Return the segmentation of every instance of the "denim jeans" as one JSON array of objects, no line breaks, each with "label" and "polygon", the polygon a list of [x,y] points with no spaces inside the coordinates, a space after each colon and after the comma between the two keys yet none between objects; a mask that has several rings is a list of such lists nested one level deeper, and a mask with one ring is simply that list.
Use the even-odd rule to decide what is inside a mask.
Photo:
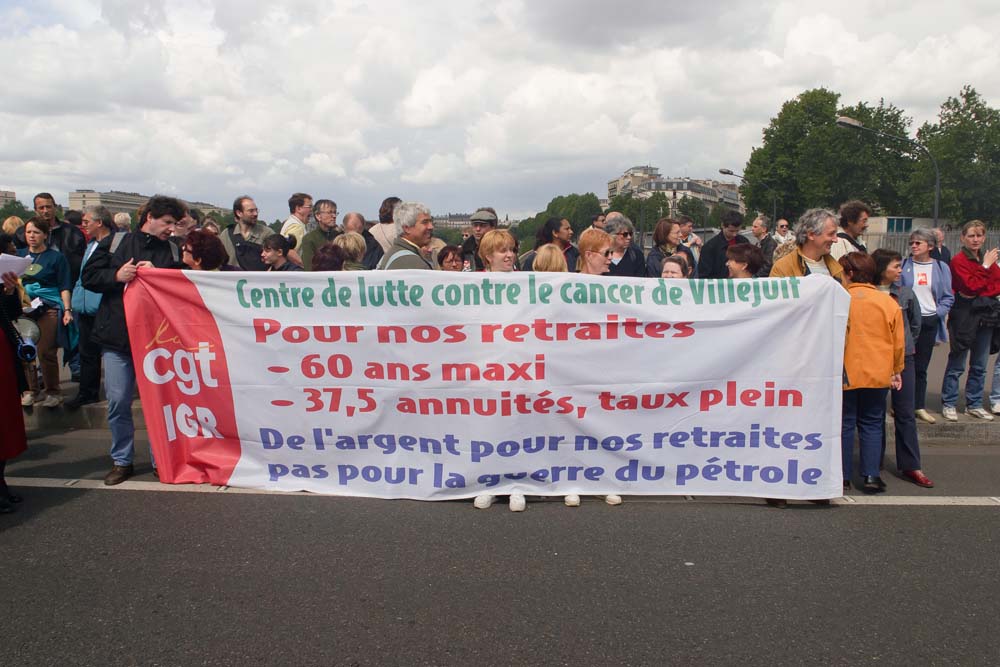
[{"label": "denim jeans", "polygon": [[914,405],[915,409],[924,409],[925,405],[928,369],[936,341],[939,319],[937,315],[923,316],[920,332],[916,340],[915,367],[915,384]]},{"label": "denim jeans", "polygon": [[958,386],[959,380],[964,370],[967,356],[971,359],[969,366],[965,389],[966,409],[977,407],[981,406],[984,389],[985,376],[992,334],[992,328],[980,328],[977,332],[976,337],[970,350],[949,354],[942,386],[942,404],[946,407],[955,407],[958,399]]},{"label": "denim jeans", "polygon": [[852,479],[855,431],[857,431],[860,452],[861,476],[879,476],[879,469],[882,450],[882,442],[885,420],[887,388],[863,388],[843,391],[842,434],[842,461],[844,482]]},{"label": "denim jeans", "polygon": [[132,417],[132,402],[136,384],[136,377],[131,355],[104,348],[102,352],[105,376],[105,391],[108,401],[108,421],[112,436],[111,457],[115,465],[126,466],[132,464],[134,453],[134,425]]}]

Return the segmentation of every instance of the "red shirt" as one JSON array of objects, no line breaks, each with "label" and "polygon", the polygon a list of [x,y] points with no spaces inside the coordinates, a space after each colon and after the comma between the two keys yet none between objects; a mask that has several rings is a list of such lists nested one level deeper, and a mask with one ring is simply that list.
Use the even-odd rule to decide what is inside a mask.
[{"label": "red shirt", "polygon": [[952,286],[955,293],[971,297],[976,296],[984,296],[991,297],[1000,295],[1000,267],[996,262],[988,269],[984,268],[980,262],[969,258],[964,250],[960,250],[953,257],[950,264],[952,275]]}]

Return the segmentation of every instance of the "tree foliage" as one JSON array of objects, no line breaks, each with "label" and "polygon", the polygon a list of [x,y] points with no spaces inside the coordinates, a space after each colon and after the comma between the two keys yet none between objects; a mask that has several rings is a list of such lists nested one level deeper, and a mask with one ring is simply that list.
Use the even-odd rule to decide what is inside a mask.
[{"label": "tree foliage", "polygon": [[[711,210],[702,200],[692,197],[683,197],[678,202],[676,208],[677,212],[689,216],[694,222],[695,227],[702,228],[707,226]],[[722,208],[720,205],[714,208]]]},{"label": "tree foliage", "polygon": [[533,248],[533,240],[537,231],[549,217],[556,217],[568,219],[573,227],[574,233],[578,234],[591,225],[594,216],[602,212],[598,198],[593,192],[584,194],[573,194],[558,196],[551,200],[545,210],[528,219],[521,222],[513,233],[519,240],[523,249],[526,243]]},{"label": "tree foliage", "polygon": [[16,216],[25,221],[34,216],[34,209],[27,209],[19,200],[16,200],[5,203],[0,209],[0,223],[12,216]]},{"label": "tree foliage", "polygon": [[[809,90],[786,102],[763,132],[764,144],[753,150],[744,171],[745,181],[741,188],[748,211],[770,212],[772,191],[778,200],[778,216],[792,219],[808,208],[819,206],[835,208],[848,199],[862,199],[880,213],[929,217],[933,211],[934,173],[932,161],[910,138],[911,119],[899,108],[881,99],[875,107],[863,101],[851,106],[839,106],[839,94],[822,88]],[[923,143],[937,159],[941,170],[941,217],[959,221],[976,217],[995,224],[1000,213],[1000,111],[989,107],[973,87],[966,86],[957,98],[951,97],[942,105],[937,124],[925,123],[916,133],[917,141]],[[874,132],[836,126],[836,116],[850,116]]]}]

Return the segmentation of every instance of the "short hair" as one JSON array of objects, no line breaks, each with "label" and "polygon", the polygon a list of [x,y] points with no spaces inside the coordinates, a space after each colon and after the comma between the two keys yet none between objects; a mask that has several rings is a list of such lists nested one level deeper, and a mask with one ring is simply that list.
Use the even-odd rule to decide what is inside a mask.
[{"label": "short hair", "polygon": [[462,252],[461,246],[453,245],[446,245],[441,248],[438,254],[438,264],[441,265],[449,256],[454,255],[458,256],[461,260]]},{"label": "short hair", "polygon": [[875,261],[866,253],[855,251],[843,255],[839,258],[839,262],[852,283],[861,283],[876,284],[876,268]]},{"label": "short hair", "polygon": [[917,229],[912,231],[908,239],[910,242],[915,241],[922,241],[927,243],[930,249],[934,249],[937,244],[937,238],[933,229]]},{"label": "short hair", "polygon": [[[670,256],[664,258],[663,264],[673,263],[679,266],[684,276],[690,276],[691,269],[685,256],[679,254]],[[661,266],[661,274],[662,272],[662,264]]]},{"label": "short hair", "polygon": [[726,259],[741,263],[746,264],[746,270],[752,275],[756,275],[762,268],[764,261],[763,253],[758,246],[748,243],[726,247]]},{"label": "short hair", "polygon": [[82,223],[83,213],[78,210],[72,210],[72,209],[65,212],[63,218],[65,222],[74,226],[80,226]]},{"label": "short hair", "polygon": [[233,210],[234,218],[236,218],[238,213],[243,213],[243,202],[246,200],[253,200],[249,195],[241,195],[234,200],[232,210]]},{"label": "short hair", "polygon": [[29,224],[33,225],[47,237],[51,231],[51,227],[49,223],[41,219],[36,217],[31,217],[25,224],[26,227]]},{"label": "short hair", "polygon": [[327,199],[320,199],[313,202],[313,208],[314,214],[322,208],[328,207],[332,208],[334,212],[337,212],[337,204],[333,200]]},{"label": "short hair", "polygon": [[832,219],[836,222],[837,218],[835,213],[828,209],[818,208],[814,208],[806,211],[799,219],[796,224],[794,232],[796,244],[800,247],[804,245],[808,240],[808,234],[818,235],[822,234],[827,220]]},{"label": "short hair", "polygon": [[336,236],[332,242],[343,250],[347,259],[354,262],[360,262],[364,256],[366,251],[366,243],[364,237],[360,234],[356,232],[346,232]]},{"label": "short hair", "polygon": [[660,246],[665,245],[668,241],[670,233],[675,225],[679,227],[680,223],[678,220],[670,218],[661,218],[657,223],[654,229],[653,236],[653,242],[655,246]]},{"label": "short hair", "polygon": [[7,253],[7,249],[11,249],[11,246],[15,246],[16,251],[15,237],[11,234],[3,232],[5,233],[0,233],[0,253]]},{"label": "short hair", "polygon": [[558,232],[562,225],[563,217],[555,216],[550,216],[539,228],[536,232],[535,248],[538,248],[545,244],[554,242],[554,235]]},{"label": "short hair", "polygon": [[607,221],[606,219],[604,231],[613,237],[623,231],[629,231],[635,233],[634,225],[626,216],[616,216],[613,220]]},{"label": "short hair", "polygon": [[761,220],[766,229],[770,227],[770,219],[765,214],[761,214],[754,217],[754,221]]},{"label": "short hair", "polygon": [[188,214],[192,219],[196,225],[200,224],[205,217],[200,209],[196,208],[189,207]]},{"label": "short hair", "polygon": [[597,220],[603,217],[607,221],[606,215],[603,213],[599,213],[593,216],[592,217],[592,224],[596,223]]},{"label": "short hair", "polygon": [[544,272],[568,272],[568,267],[563,250],[554,244],[548,243],[539,247],[536,251],[534,259],[531,268],[533,271]]},{"label": "short hair", "polygon": [[115,214],[113,219],[116,227],[122,230],[127,230],[131,228],[132,223],[132,219],[130,214],[126,212],[120,212]]},{"label": "short hair", "polygon": [[679,214],[676,218],[681,225],[689,224],[693,225],[695,221],[691,217],[685,214]]},{"label": "short hair", "polygon": [[25,223],[23,219],[17,216],[10,216],[5,219],[2,225],[2,231],[7,234],[14,235],[17,229],[24,226]]},{"label": "short hair", "polygon": [[52,194],[45,192],[40,192],[33,197],[33,208],[37,208],[37,199],[45,199],[50,201],[55,206],[55,200]]},{"label": "short hair", "polygon": [[219,225],[215,220],[209,219],[203,224],[201,229],[217,235],[221,234],[221,229]]},{"label": "short hair", "polygon": [[394,222],[394,211],[397,205],[403,201],[398,197],[392,196],[384,199],[379,208],[379,223],[387,223]]},{"label": "short hair", "polygon": [[894,261],[902,261],[902,255],[898,252],[894,250],[886,248],[878,248],[870,254],[875,264],[875,284],[881,283],[883,274],[889,265]]},{"label": "short hair", "polygon": [[363,232],[365,225],[365,220],[364,216],[360,213],[356,212],[349,212],[341,218],[341,226],[346,229],[347,225],[354,219],[359,219],[361,223],[361,228]]},{"label": "short hair", "polygon": [[744,224],[744,216],[736,210],[728,210],[723,213],[721,217],[721,227],[742,227]]},{"label": "short hair", "polygon": [[287,257],[288,252],[296,246],[296,237],[292,235],[286,236],[277,233],[267,236],[261,243],[262,248],[279,251],[282,255]]},{"label": "short hair", "polygon": [[328,242],[317,249],[314,253],[312,259],[312,271],[341,271],[347,258],[343,249],[333,242]]},{"label": "short hair", "polygon": [[148,217],[160,218],[168,214],[177,220],[182,219],[188,212],[185,204],[180,200],[176,198],[159,195],[155,195],[146,202],[142,209],[144,214],[140,220],[140,227],[144,225]]},{"label": "short hair", "polygon": [[213,233],[202,230],[193,230],[184,239],[184,246],[189,248],[193,258],[201,261],[201,269],[211,271],[229,262],[229,257],[220,238]]},{"label": "short hair", "polygon": [[981,228],[985,232],[987,228],[985,223],[981,220],[977,219],[974,219],[967,222],[962,226],[961,231],[961,236],[966,236],[968,231],[974,228]]},{"label": "short hair", "polygon": [[516,242],[513,236],[506,230],[493,229],[485,233],[479,243],[478,254],[487,268],[490,268],[490,259],[493,253],[508,248],[513,251],[516,247]]},{"label": "short hair", "polygon": [[393,219],[398,234],[402,235],[403,230],[411,228],[416,224],[418,218],[421,214],[426,215],[431,215],[429,210],[426,205],[416,202],[401,202],[394,207],[393,212]]},{"label": "short hair", "polygon": [[99,205],[89,205],[84,209],[84,213],[89,214],[93,220],[94,219],[100,222],[103,226],[112,231],[116,229],[115,223],[111,213],[106,207]]},{"label": "short hair", "polygon": [[841,205],[839,211],[839,225],[845,228],[848,224],[857,222],[862,213],[866,213],[870,216],[872,211],[867,204],[859,200],[851,200]]},{"label": "short hair", "polygon": [[306,200],[312,200],[312,196],[306,193],[299,192],[291,195],[288,200],[288,205],[290,213],[294,213],[297,208],[304,206]]},{"label": "short hair", "polygon": [[606,231],[594,228],[589,228],[580,235],[578,243],[579,256],[578,261],[578,269],[583,266],[586,251],[587,252],[596,252],[604,245],[610,245],[612,241],[611,237]]}]

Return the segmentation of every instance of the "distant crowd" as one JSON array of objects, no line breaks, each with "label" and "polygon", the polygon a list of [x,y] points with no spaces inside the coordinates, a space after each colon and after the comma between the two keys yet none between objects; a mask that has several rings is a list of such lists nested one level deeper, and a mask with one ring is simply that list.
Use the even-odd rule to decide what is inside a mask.
[{"label": "distant crowd", "polygon": [[[258,207],[251,196],[236,197],[233,206],[234,224],[222,229],[174,197],[154,196],[137,211],[137,231],[129,231],[131,216],[95,206],[57,218],[54,197],[40,192],[33,200],[34,216],[25,221],[12,216],[3,222],[0,251],[32,259],[24,275],[4,274],[2,368],[2,418],[23,434],[22,407],[55,408],[63,404],[58,358],[60,348],[80,391],[64,405],[71,410],[100,400],[102,365],[112,439],[112,466],[104,483],[117,484],[133,475],[134,430],[130,411],[135,382],[122,301],[124,287],[142,266],[193,270],[252,271],[431,270],[454,271],[568,271],[591,275],[683,279],[737,279],[821,275],[840,281],[852,296],[845,357],[842,446],[845,490],[852,484],[855,438],[860,442],[860,482],[863,492],[878,493],[887,486],[881,476],[886,396],[891,390],[896,433],[896,464],[902,477],[924,487],[934,486],[921,469],[915,419],[935,423],[925,404],[927,369],[935,344],[951,344],[942,394],[944,420],[957,420],[958,379],[968,366],[966,414],[987,421],[1000,411],[1000,368],[995,367],[992,394],[983,400],[986,366],[994,335],[1000,342],[1000,272],[997,249],[984,250],[985,224],[974,220],[962,227],[962,248],[952,257],[939,230],[914,230],[907,258],[884,248],[870,253],[863,242],[871,210],[863,201],[847,201],[836,213],[823,208],[806,211],[791,230],[788,221],[756,216],[744,233],[744,216],[733,210],[723,215],[720,231],[703,243],[689,217],[664,218],[656,222],[648,254],[638,243],[634,223],[619,211],[596,215],[574,244],[574,231],[568,219],[551,217],[538,230],[531,249],[499,226],[496,210],[486,206],[473,212],[461,245],[450,245],[435,236],[433,216],[427,205],[390,196],[380,204],[378,221],[368,222],[356,211],[340,218],[336,202],[296,192],[288,199],[289,215],[277,233],[258,219]],[[3,439],[1,463],[23,451],[24,436]],[[0,466],[0,512],[14,507],[4,482]],[[524,509],[524,497],[510,497],[512,510]],[[476,507],[490,507],[493,496],[477,497]],[[25,331],[31,331],[36,352],[25,341]],[[579,505],[579,497],[568,496],[566,505]],[[607,496],[606,502],[620,504],[618,496]]]}]

